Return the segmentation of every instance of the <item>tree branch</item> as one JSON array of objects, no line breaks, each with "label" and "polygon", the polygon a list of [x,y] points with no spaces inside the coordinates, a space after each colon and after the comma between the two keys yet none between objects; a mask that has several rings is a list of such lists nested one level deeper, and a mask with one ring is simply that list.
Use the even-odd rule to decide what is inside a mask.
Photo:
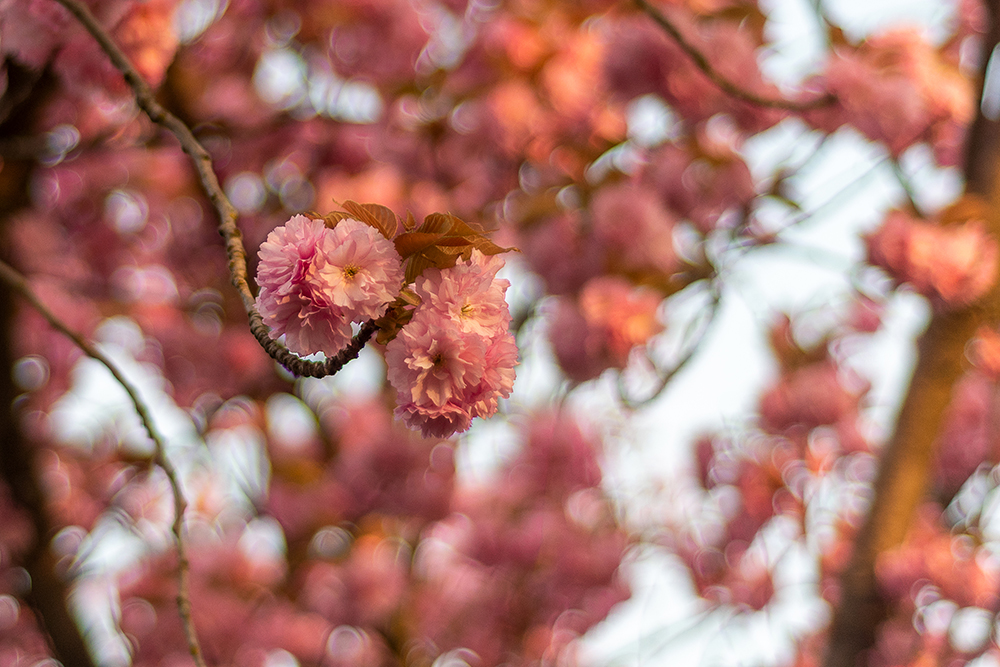
[{"label": "tree branch", "polygon": [[150,411],[139,395],[137,390],[123,375],[112,360],[91,344],[78,333],[71,329],[46,307],[30,288],[25,277],[0,259],[0,280],[30,304],[55,329],[71,340],[85,355],[103,364],[127,393],[147,433],[154,444],[154,462],[165,472],[172,490],[175,517],[172,526],[178,554],[178,585],[177,604],[190,653],[197,667],[206,667],[191,615],[191,607],[188,590],[188,583],[190,566],[183,537],[183,520],[187,504],[182,492],[176,470],[167,458],[163,438],[154,424]]},{"label": "tree branch", "polygon": [[680,31],[666,16],[646,0],[634,0],[635,4],[665,31],[681,48],[701,71],[720,89],[732,97],[757,106],[800,112],[830,106],[837,99],[831,94],[803,102],[763,97],[742,88],[729,80],[717,71],[700,51],[684,37]]},{"label": "tree branch", "polygon": [[30,577],[30,589],[24,593],[24,598],[34,612],[39,628],[48,641],[52,654],[64,667],[95,667],[80,628],[67,608],[68,585],[58,573],[56,560],[49,547],[55,531],[46,509],[45,493],[40,484],[34,453],[24,437],[12,406],[18,392],[13,382],[12,367],[14,361],[11,337],[14,305],[13,292],[0,281],[0,406],[0,477],[10,490],[12,498],[30,519],[34,537],[26,553],[19,560]]},{"label": "tree branch", "polygon": [[[878,592],[875,567],[879,555],[902,544],[919,504],[926,496],[934,447],[955,382],[961,377],[966,344],[982,323],[996,323],[1000,317],[1000,284],[995,284],[989,293],[973,306],[956,311],[934,314],[918,345],[918,361],[893,434],[883,452],[875,484],[872,505],[857,535],[851,559],[841,577],[840,599],[832,621],[825,667],[853,667],[863,662],[863,655],[874,643],[878,627],[888,614],[887,603]],[[994,238],[1000,238],[1000,183],[996,157],[1000,134],[996,123],[984,118],[981,110],[967,138],[966,189],[970,194],[991,195],[988,229]],[[983,47],[983,68],[1000,37],[1000,28],[997,21],[999,0],[990,0],[991,28]]]},{"label": "tree branch", "polygon": [[261,346],[270,356],[294,375],[319,378],[334,374],[348,362],[355,359],[377,328],[373,322],[367,322],[350,344],[335,357],[322,362],[307,361],[290,352],[286,347],[269,336],[269,329],[258,312],[247,278],[246,252],[237,223],[238,213],[218,182],[211,157],[187,125],[157,102],[149,85],[135,69],[128,58],[99,23],[87,6],[78,0],[54,0],[73,14],[94,38],[113,64],[123,75],[140,109],[153,121],[172,133],[193,162],[203,190],[215,208],[219,217],[219,233],[224,239],[232,283],[239,293],[249,320],[250,330]]},{"label": "tree branch", "polygon": [[[79,625],[69,611],[67,604],[69,583],[60,575],[50,544],[55,531],[46,506],[45,494],[36,462],[36,452],[25,436],[13,404],[20,391],[14,382],[13,366],[16,347],[13,340],[14,293],[0,281],[0,480],[9,488],[12,500],[30,519],[33,536],[25,552],[18,559],[30,577],[30,587],[23,594],[23,599],[31,608],[40,632],[47,640],[52,656],[66,667],[95,667]],[[8,61],[9,88],[0,98],[0,137],[25,137],[31,134],[40,109],[47,101],[54,87],[53,79],[47,70],[37,77],[9,71],[14,61]],[[29,187],[35,161],[25,156],[5,155],[0,173],[0,237],[5,232],[14,213],[30,204]],[[9,245],[0,239],[0,257],[10,251]]]}]

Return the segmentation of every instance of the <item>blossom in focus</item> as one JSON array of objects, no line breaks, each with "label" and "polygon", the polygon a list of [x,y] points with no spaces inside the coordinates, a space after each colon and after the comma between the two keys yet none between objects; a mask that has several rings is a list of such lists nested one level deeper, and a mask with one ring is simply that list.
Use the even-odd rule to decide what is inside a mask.
[{"label": "blossom in focus", "polygon": [[410,426],[421,430],[424,436],[446,437],[469,428],[472,417],[467,397],[479,384],[482,377],[486,347],[482,337],[472,334],[464,334],[440,322],[436,316],[426,311],[413,319],[387,347],[386,354],[389,381],[397,390],[397,416]]},{"label": "blossom in focus", "polygon": [[467,263],[458,263],[452,269],[429,271],[417,281],[415,290],[421,301],[423,310],[432,310],[459,330],[466,333],[472,333],[490,338],[496,334],[507,329],[510,321],[509,307],[505,300],[505,293],[511,282],[503,279],[496,279],[496,275],[505,262],[499,255],[487,256],[475,250],[473,260]]},{"label": "blossom in focus", "polygon": [[386,347],[388,379],[397,392],[397,416],[427,436],[446,437],[469,428],[473,417],[489,417],[496,413],[499,398],[509,396],[513,386],[517,347],[508,329],[510,314],[504,295],[510,282],[494,277],[504,261],[474,250],[469,261],[448,269],[430,269],[419,280],[415,290],[422,300],[411,320]]},{"label": "blossom in focus", "polygon": [[867,238],[869,263],[884,269],[900,283],[908,283],[933,301],[949,306],[968,304],[982,296],[995,282],[998,263],[998,247],[996,241],[988,235],[981,220],[971,220],[961,224],[943,226],[915,219],[900,211],[892,211],[878,230]]},{"label": "blossom in focus", "polygon": [[410,402],[439,410],[451,401],[462,398],[467,388],[478,383],[481,378],[485,347],[482,337],[462,333],[442,322],[432,313],[425,311],[416,316],[389,345],[386,352],[390,380],[402,399],[400,403]]},{"label": "blossom in focus", "polygon": [[328,231],[318,272],[319,277],[329,290],[329,299],[335,305],[345,310],[351,321],[360,321],[377,318],[384,314],[389,303],[398,295],[403,279],[403,271],[400,258],[392,243],[372,227],[360,221],[348,218],[340,221],[333,230]]},{"label": "blossom in focus", "polygon": [[351,336],[351,329],[342,309],[334,305],[325,294],[317,274],[321,246],[327,239],[324,222],[298,215],[271,232],[259,251],[260,262],[256,277],[260,290],[257,299],[258,309],[265,322],[271,329],[269,335],[274,339],[284,334],[287,347],[296,354],[306,355],[321,351],[325,354],[334,355],[347,344]]},{"label": "blossom in focus", "polygon": [[381,316],[392,299],[398,294],[402,281],[402,265],[393,245],[370,226],[352,219],[341,220],[335,229],[328,229],[322,220],[315,220],[297,214],[285,224],[272,231],[260,248],[257,281],[260,287],[257,304],[273,339],[284,334],[289,350],[304,356],[320,351],[329,356],[335,355],[348,343],[352,334],[350,323]]}]

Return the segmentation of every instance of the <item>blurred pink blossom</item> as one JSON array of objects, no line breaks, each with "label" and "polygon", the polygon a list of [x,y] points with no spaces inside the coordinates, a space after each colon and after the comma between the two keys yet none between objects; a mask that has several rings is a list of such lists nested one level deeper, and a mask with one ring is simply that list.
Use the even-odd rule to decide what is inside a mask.
[{"label": "blurred pink blossom", "polygon": [[972,220],[959,224],[944,226],[916,219],[901,211],[891,211],[879,229],[866,238],[869,262],[884,269],[899,283],[908,283],[939,306],[957,306],[971,303],[983,295],[995,282],[998,263],[998,244],[986,231],[982,221]]},{"label": "blurred pink blossom", "polygon": [[646,273],[669,276],[679,267],[673,244],[674,219],[661,203],[653,188],[631,182],[602,187],[594,196],[591,205],[595,235],[606,248],[607,268],[633,274]]},{"label": "blurred pink blossom", "polygon": [[836,98],[837,104],[811,112],[805,118],[821,129],[831,131],[845,123],[851,124],[871,140],[884,142],[895,156],[916,142],[931,139],[936,156],[942,164],[952,164],[962,156],[955,146],[961,142],[962,129],[975,114],[974,96],[969,79],[961,73],[955,59],[949,58],[946,51],[935,48],[921,31],[911,28],[897,28],[871,37],[858,48],[839,47],[832,52],[822,83]]},{"label": "blurred pink blossom", "polygon": [[558,301],[556,313],[549,333],[558,362],[567,376],[576,381],[585,381],[595,377],[608,368],[625,368],[632,348],[646,344],[651,337],[661,332],[664,328],[657,318],[657,312],[662,299],[661,295],[652,289],[632,286],[629,282],[619,276],[605,276],[593,279],[586,284],[575,304],[565,298]]}]

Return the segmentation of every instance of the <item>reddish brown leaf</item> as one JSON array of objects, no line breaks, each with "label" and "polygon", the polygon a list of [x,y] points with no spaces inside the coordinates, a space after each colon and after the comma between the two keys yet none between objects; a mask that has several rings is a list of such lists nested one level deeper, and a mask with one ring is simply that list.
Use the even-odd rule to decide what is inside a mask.
[{"label": "reddish brown leaf", "polygon": [[399,235],[394,241],[397,251],[403,259],[405,259],[432,246],[442,238],[441,234],[418,232],[407,232]]},{"label": "reddish brown leaf", "polygon": [[321,217],[327,227],[333,229],[341,220],[351,218],[351,215],[342,211],[333,211]]},{"label": "reddish brown leaf", "polygon": [[457,218],[451,214],[441,213],[432,213],[425,217],[423,222],[417,231],[421,232],[446,234],[451,232],[455,224],[455,221],[462,222]]},{"label": "reddish brown leaf", "polygon": [[392,239],[396,233],[398,225],[398,217],[388,208],[381,205],[370,203],[361,204],[348,199],[341,206],[357,219],[375,228],[388,239]]}]

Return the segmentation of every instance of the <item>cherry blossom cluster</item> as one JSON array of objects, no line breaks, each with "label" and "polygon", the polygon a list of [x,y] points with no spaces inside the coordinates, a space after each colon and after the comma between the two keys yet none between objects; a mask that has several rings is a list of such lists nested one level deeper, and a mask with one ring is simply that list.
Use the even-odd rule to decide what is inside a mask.
[{"label": "cherry blossom cluster", "polygon": [[388,379],[397,392],[397,416],[427,436],[445,437],[468,428],[473,417],[489,417],[496,413],[498,397],[509,397],[513,386],[517,347],[508,327],[511,318],[505,296],[510,281],[495,278],[504,261],[498,256],[487,256],[475,249],[470,259],[449,269],[431,269],[418,279],[415,290],[421,301],[409,323],[387,346]]},{"label": "cherry blossom cluster", "polygon": [[[397,416],[427,436],[446,437],[469,428],[473,417],[490,417],[497,412],[499,397],[510,397],[519,350],[508,328],[511,318],[505,296],[510,281],[495,278],[505,261],[474,248],[467,259],[447,268],[431,267],[416,279],[413,291],[419,303],[410,320],[385,347],[389,380],[398,393]],[[351,325],[383,317],[404,286],[403,260],[393,242],[373,224],[345,216],[331,223],[298,214],[270,233],[260,249],[258,308],[274,339],[283,335],[288,349],[303,356],[319,352],[331,357],[345,347],[352,337]]]},{"label": "cherry blossom cluster", "polygon": [[[220,406],[208,422],[208,448],[217,447],[226,432],[264,441],[272,464],[268,493],[260,499],[262,520],[300,557],[290,558],[258,538],[225,506],[196,520],[217,529],[193,532],[190,543],[192,611],[204,651],[220,664],[261,665],[280,648],[301,663],[348,667],[446,664],[454,652],[471,665],[575,665],[576,639],[632,594],[620,565],[631,546],[630,534],[615,521],[614,506],[602,487],[602,439],[573,413],[549,410],[525,415],[516,428],[519,449],[490,481],[469,483],[455,477],[455,443],[424,439],[396,422],[382,400],[315,396],[318,420],[302,439],[285,442],[265,403],[239,398]],[[152,552],[119,577],[120,627],[129,639],[133,666],[152,667],[182,646],[183,636],[172,592],[175,567],[172,554]],[[16,633],[34,620],[25,612],[12,632],[0,633],[0,664],[14,666],[17,655],[45,655],[44,641],[34,649]],[[19,525],[0,496],[0,532],[5,545],[14,543]],[[9,582],[0,583],[0,619],[11,619],[5,595]],[[326,451],[318,440],[323,432],[339,444],[335,452]],[[396,646],[406,645],[406,660],[396,654]],[[129,480],[126,492],[142,481]]]},{"label": "cherry blossom cluster", "polygon": [[625,369],[633,348],[645,346],[650,339],[665,328],[656,316],[663,296],[649,287],[636,287],[620,276],[605,276],[592,279],[585,285],[576,301],[562,296],[558,301],[550,335],[557,361],[570,379],[580,382],[595,378],[609,368]]},{"label": "cherry blossom cluster", "polygon": [[917,141],[929,141],[939,164],[956,165],[961,159],[965,128],[974,116],[973,94],[970,80],[960,72],[957,55],[944,48],[935,48],[921,31],[910,28],[896,28],[872,37],[857,48],[838,48],[832,54],[822,81],[826,88],[836,96],[837,104],[808,114],[806,119],[822,129],[831,131],[848,122],[872,140],[884,142],[893,154],[898,155]]}]

